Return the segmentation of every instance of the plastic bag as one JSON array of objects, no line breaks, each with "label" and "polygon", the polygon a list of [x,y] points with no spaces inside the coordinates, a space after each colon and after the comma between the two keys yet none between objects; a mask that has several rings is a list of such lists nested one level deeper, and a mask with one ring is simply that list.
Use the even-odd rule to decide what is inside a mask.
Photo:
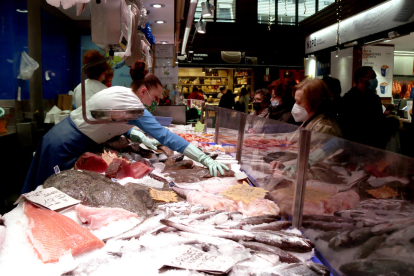
[{"label": "plastic bag", "polygon": [[39,64],[25,52],[22,52],[20,64],[20,72],[17,78],[19,79],[26,80],[30,79],[33,74],[33,73],[39,66]]}]

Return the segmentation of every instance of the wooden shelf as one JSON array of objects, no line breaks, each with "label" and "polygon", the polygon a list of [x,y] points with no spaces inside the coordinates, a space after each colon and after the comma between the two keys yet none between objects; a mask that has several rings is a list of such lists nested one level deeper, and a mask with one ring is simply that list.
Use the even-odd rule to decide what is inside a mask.
[{"label": "wooden shelf", "polygon": [[211,76],[197,76],[199,77],[195,76],[177,76],[180,78],[228,78],[228,75],[227,77]]}]

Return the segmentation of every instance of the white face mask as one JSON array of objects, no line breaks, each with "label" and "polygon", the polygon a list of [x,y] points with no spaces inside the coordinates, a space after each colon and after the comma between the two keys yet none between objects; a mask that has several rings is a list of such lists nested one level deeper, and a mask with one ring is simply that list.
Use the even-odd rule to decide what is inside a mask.
[{"label": "white face mask", "polygon": [[295,103],[293,107],[291,112],[293,117],[296,122],[301,122],[305,121],[308,117],[309,114],[308,113],[305,108],[304,108],[300,106]]},{"label": "white face mask", "polygon": [[271,101],[272,108],[273,107],[275,107],[279,105],[279,100],[273,100],[275,101]]}]

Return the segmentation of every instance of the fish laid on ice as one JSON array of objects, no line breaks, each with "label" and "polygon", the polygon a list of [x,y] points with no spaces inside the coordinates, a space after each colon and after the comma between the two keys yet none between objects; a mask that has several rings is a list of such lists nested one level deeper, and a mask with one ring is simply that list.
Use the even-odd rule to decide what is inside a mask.
[{"label": "fish laid on ice", "polygon": [[360,259],[364,259],[370,256],[381,244],[385,239],[385,236],[381,235],[380,236],[376,236],[372,237],[362,245],[361,246],[357,251],[354,256],[355,261],[356,260]]},{"label": "fish laid on ice", "polygon": [[155,213],[161,212],[162,213],[168,211],[175,215],[181,215],[198,214],[202,214],[209,210],[208,209],[208,208],[199,204],[192,204],[186,201],[182,201],[180,202],[168,203],[160,205],[159,204],[156,208]]},{"label": "fish laid on ice", "polygon": [[400,260],[406,260],[410,262],[412,262],[413,258],[414,248],[410,243],[406,244],[402,244],[388,245],[382,246],[378,248],[377,249],[373,255],[376,257],[381,258],[397,258]]},{"label": "fish laid on ice", "polygon": [[302,221],[319,221],[328,222],[345,223],[351,223],[355,222],[351,219],[344,218],[335,216],[319,215],[303,215]]},{"label": "fish laid on ice", "polygon": [[[181,182],[190,183],[194,183],[199,182],[203,179],[208,178],[212,178],[209,169],[201,168],[203,169],[189,169],[175,170],[169,171],[169,177],[173,178],[175,182],[176,182],[183,183]],[[235,173],[231,170],[227,171],[228,170],[224,170],[224,175],[219,174],[218,172],[218,177],[234,177]]]},{"label": "fish laid on ice", "polygon": [[164,225],[160,223],[160,220],[165,219],[169,217],[169,213],[168,212],[164,212],[164,213],[154,216],[148,218],[143,221],[135,227],[132,229],[115,237],[114,237],[110,239],[119,240],[125,240],[133,238],[138,238],[146,233],[153,231],[156,231],[162,228],[164,228]]},{"label": "fish laid on ice", "polygon": [[211,211],[198,215],[194,217],[190,217],[194,220],[205,220],[214,216],[225,211],[221,210],[214,210],[216,211]]},{"label": "fish laid on ice", "polygon": [[200,204],[207,207],[210,211],[214,210],[237,211],[237,206],[234,200],[231,200],[221,196],[218,196],[207,193],[194,191],[192,191],[187,194],[187,201],[191,203]]},{"label": "fish laid on ice", "polygon": [[414,218],[404,218],[406,219],[395,220],[391,222],[386,223],[377,225],[373,227],[371,231],[374,235],[378,235],[404,229],[412,225],[414,225]]},{"label": "fish laid on ice", "polygon": [[297,236],[287,235],[286,233],[279,231],[280,232],[274,231],[272,232],[252,232],[254,235],[255,241],[270,245],[275,246],[288,251],[303,253],[304,252],[308,252],[312,251],[312,245],[308,242],[306,238]]},{"label": "fish laid on ice", "polygon": [[281,271],[278,273],[283,276],[291,276],[295,275],[308,276],[329,276],[330,272],[328,268],[322,265],[316,263],[310,262],[307,262],[303,263],[299,263],[291,264],[286,267]]},{"label": "fish laid on ice", "polygon": [[277,221],[280,219],[280,216],[276,215],[262,215],[258,216],[250,217],[240,220],[240,225],[255,225]]},{"label": "fish laid on ice", "polygon": [[261,251],[268,252],[274,254],[278,256],[281,262],[292,263],[298,263],[302,262],[295,256],[277,247],[257,242],[250,242],[240,241],[239,243],[243,245],[244,247],[249,248],[256,251]]},{"label": "fish laid on ice", "polygon": [[394,259],[371,259],[369,260],[359,260],[344,264],[340,266],[339,270],[346,275],[353,276],[367,276],[390,275],[396,276],[400,275],[403,276],[410,275],[414,275],[414,265],[410,263]]},{"label": "fish laid on ice", "polygon": [[266,223],[268,224],[256,225],[252,226],[248,225],[244,225],[241,229],[245,230],[256,231],[263,230],[267,230],[278,231],[287,229],[293,224],[289,221],[275,221],[277,222]]},{"label": "fish laid on ice", "polygon": [[351,223],[335,223],[321,222],[315,221],[317,222],[309,221],[304,221],[303,223],[302,221],[302,226],[306,228],[315,229],[326,231],[338,230],[349,229],[354,229],[356,228],[355,224]]},{"label": "fish laid on ice", "polygon": [[354,247],[362,244],[365,242],[373,235],[370,227],[365,227],[367,228],[362,228],[350,231],[346,231],[341,233],[329,241],[329,247],[334,250],[337,251],[345,248]]},{"label": "fish laid on ice", "polygon": [[328,242],[333,238],[340,234],[341,233],[349,230],[338,229],[340,230],[335,230],[329,231],[322,233],[315,237],[315,239],[316,241],[321,240]]},{"label": "fish laid on ice", "polygon": [[89,229],[94,230],[98,229],[109,224],[110,222],[115,221],[122,219],[127,219],[132,217],[139,218],[136,214],[120,208],[100,208],[90,207],[82,205],[78,205],[74,208],[76,209],[77,216],[83,223],[87,223]]},{"label": "fish laid on ice", "polygon": [[385,242],[385,244],[392,245],[398,243],[405,244],[411,242],[409,243],[414,243],[414,225],[413,225],[401,230],[400,230],[391,234],[392,235],[388,236]]},{"label": "fish laid on ice", "polygon": [[401,211],[406,209],[409,205],[410,204],[403,200],[398,200],[392,199],[394,200],[384,199],[367,199],[369,200],[364,200],[360,202],[357,206],[357,209],[381,210],[392,210]]},{"label": "fish laid on ice", "polygon": [[267,199],[259,198],[258,198],[253,201],[252,201],[247,204],[242,201],[241,200],[237,202],[237,210],[247,216],[251,216],[272,215],[279,215],[280,211],[278,205],[274,202]]},{"label": "fish laid on ice", "polygon": [[53,211],[37,207],[29,202],[25,202],[24,207],[24,212],[29,221],[28,237],[38,255],[39,258],[45,263],[57,262],[61,256],[69,252],[74,256],[96,249],[104,247],[104,243],[92,234],[85,228],[79,225],[71,219],[65,216]]},{"label": "fish laid on ice", "polygon": [[222,230],[206,229],[194,227],[180,223],[175,222],[168,220],[164,219],[160,221],[160,222],[165,225],[179,229],[179,230],[188,232],[193,233],[206,235],[216,237],[229,239],[237,241],[240,240],[251,240],[255,238],[254,234],[251,233],[246,231],[233,229],[229,230]]}]

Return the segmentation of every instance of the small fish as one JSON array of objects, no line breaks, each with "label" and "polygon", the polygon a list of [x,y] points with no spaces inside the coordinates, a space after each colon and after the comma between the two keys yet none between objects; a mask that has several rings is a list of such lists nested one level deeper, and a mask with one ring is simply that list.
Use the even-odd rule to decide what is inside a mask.
[{"label": "small fish", "polygon": [[263,215],[259,216],[249,217],[241,220],[240,223],[242,223],[244,225],[256,225],[266,223],[275,222],[273,221],[277,221],[282,217],[275,215]]},{"label": "small fish", "polygon": [[307,262],[305,263],[291,264],[284,268],[280,273],[281,275],[286,276],[300,275],[303,276],[329,276],[330,271],[326,267],[322,268],[324,266],[315,264],[314,263],[310,264],[312,262]]},{"label": "small fish", "polygon": [[354,247],[362,244],[368,240],[372,235],[371,228],[367,227],[369,228],[362,228],[350,231],[346,231],[341,233],[329,241],[329,247],[334,250],[337,251],[346,248]]},{"label": "small fish", "polygon": [[340,266],[340,271],[347,275],[354,276],[366,276],[391,275],[395,276],[402,275],[400,276],[414,275],[414,266],[413,264],[395,259],[372,259],[368,260],[358,260],[347,263]]},{"label": "small fish", "polygon": [[189,226],[181,223],[177,223],[166,219],[164,219],[160,221],[160,222],[165,225],[176,228],[182,231],[210,236],[224,238],[238,241],[239,240],[250,240],[254,239],[255,235],[251,233],[246,231],[233,229],[231,230],[225,229],[227,230],[210,230]]},{"label": "small fish", "polygon": [[358,228],[352,223],[340,223],[330,222],[332,223],[324,222],[319,222],[305,221],[301,223],[304,228],[316,229],[326,231],[350,229],[352,230]]},{"label": "small fish", "polygon": [[354,220],[345,218],[334,216],[316,215],[303,215],[303,221],[319,221],[328,222],[347,223],[353,223],[353,221]]},{"label": "small fish", "polygon": [[333,238],[343,232],[348,230],[333,230],[331,231],[325,232],[315,237],[315,239],[316,241],[321,240],[328,242]]},{"label": "small fish", "polygon": [[277,247],[261,243],[255,242],[248,242],[240,241],[239,243],[245,247],[256,251],[262,251],[274,254],[278,256],[281,262],[290,263],[300,263],[301,261],[295,256]]},{"label": "small fish", "polygon": [[404,229],[412,225],[414,225],[414,218],[406,218],[398,221],[395,221],[377,225],[373,227],[371,231],[374,235],[378,235]]},{"label": "small fish", "polygon": [[335,211],[334,214],[336,216],[344,218],[352,218],[364,216],[367,212],[368,211],[362,210],[349,209],[347,210],[343,210]]},{"label": "small fish", "polygon": [[308,252],[312,251],[312,247],[310,243],[304,237],[300,237],[289,235],[287,235],[280,231],[278,232],[275,231],[271,233],[267,232],[252,232],[254,235],[255,241],[263,243],[281,248],[288,251],[297,252]]},{"label": "small fish", "polygon": [[225,211],[221,210],[216,210],[214,211],[210,211],[205,213],[192,218],[194,220],[205,220],[214,216],[220,213],[222,213]]},{"label": "small fish", "polygon": [[264,225],[248,226],[250,225],[244,226],[242,226],[242,229],[245,230],[254,231],[263,230],[267,230],[278,231],[287,229],[293,224],[289,221],[276,221],[278,222],[274,222],[268,223]]},{"label": "small fish", "polygon": [[370,254],[375,251],[376,248],[380,246],[383,241],[385,240],[385,236],[381,235],[382,236],[376,236],[372,237],[362,245],[361,246],[357,251],[354,256],[354,258],[355,260],[368,258]]},{"label": "small fish", "polygon": [[344,245],[348,245],[350,243],[351,239],[348,234],[349,234],[350,230],[349,230],[341,233],[330,240],[328,245],[329,247],[330,248],[336,251],[343,249]]},{"label": "small fish", "polygon": [[385,244],[390,245],[392,245],[398,243],[405,244],[411,242],[409,243],[414,243],[414,225],[413,225],[393,233],[386,239]]},{"label": "small fish", "polygon": [[260,251],[258,252],[254,252],[255,255],[261,258],[269,263],[273,266],[277,265],[278,264],[280,259],[278,255],[267,252]]}]

